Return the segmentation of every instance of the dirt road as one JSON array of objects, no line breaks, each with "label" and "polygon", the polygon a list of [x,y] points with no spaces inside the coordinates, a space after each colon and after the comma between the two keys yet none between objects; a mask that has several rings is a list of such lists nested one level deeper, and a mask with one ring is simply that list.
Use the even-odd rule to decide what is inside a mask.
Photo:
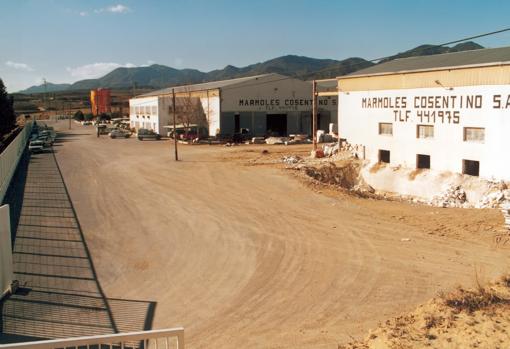
[{"label": "dirt road", "polygon": [[[413,307],[457,283],[472,284],[476,270],[480,277],[489,279],[507,270],[510,261],[508,251],[493,246],[493,233],[484,230],[501,222],[497,212],[449,210],[343,197],[332,197],[311,191],[278,169],[259,166],[246,167],[224,160],[226,154],[237,150],[211,146],[181,146],[182,162],[173,162],[170,141],[158,142],[96,138],[92,127],[73,125],[73,131],[67,132],[55,151],[86,239],[106,297],[157,301],[153,328],[185,326],[188,348],[337,348],[337,344],[362,335],[379,321]],[[449,234],[432,234],[444,230]]]}]

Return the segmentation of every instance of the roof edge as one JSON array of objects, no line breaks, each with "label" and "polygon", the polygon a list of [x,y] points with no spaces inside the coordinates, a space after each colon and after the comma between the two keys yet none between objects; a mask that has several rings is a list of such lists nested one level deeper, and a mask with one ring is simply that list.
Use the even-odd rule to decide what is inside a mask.
[{"label": "roof edge", "polygon": [[495,62],[479,64],[475,64],[451,66],[433,68],[429,68],[408,70],[404,70],[392,72],[371,73],[365,74],[357,74],[341,76],[336,77],[336,81],[340,80],[360,78],[367,77],[378,76],[382,76],[402,74],[418,73],[422,72],[439,71],[459,69],[465,69],[481,67],[502,66],[510,65],[510,61],[505,61],[501,62]]}]

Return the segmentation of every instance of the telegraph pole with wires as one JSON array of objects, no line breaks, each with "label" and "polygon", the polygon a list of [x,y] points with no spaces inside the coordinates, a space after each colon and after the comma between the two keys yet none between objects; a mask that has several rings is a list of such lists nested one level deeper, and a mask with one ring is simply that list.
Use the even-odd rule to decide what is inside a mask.
[{"label": "telegraph pole with wires", "polygon": [[178,161],[178,148],[176,124],[176,102],[175,91],[176,90],[172,89],[172,101],[173,121],[173,129],[174,147],[175,157],[175,161]]},{"label": "telegraph pole with wires", "polygon": [[312,130],[313,148],[314,153],[317,149],[317,95],[317,81],[313,79],[312,86],[312,98],[313,96],[312,103]]}]

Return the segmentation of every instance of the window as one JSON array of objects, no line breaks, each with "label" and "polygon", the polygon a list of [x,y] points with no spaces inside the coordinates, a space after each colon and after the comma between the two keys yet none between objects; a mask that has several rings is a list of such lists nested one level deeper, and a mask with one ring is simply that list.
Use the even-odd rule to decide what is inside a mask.
[{"label": "window", "polygon": [[476,142],[483,143],[485,139],[485,130],[484,128],[472,127],[464,127],[464,131],[463,140],[469,142]]},{"label": "window", "polygon": [[473,176],[479,176],[479,171],[480,165],[479,161],[469,160],[463,160],[463,172],[461,173]]},{"label": "window", "polygon": [[393,134],[392,123],[379,123],[379,135],[391,135]]},{"label": "window", "polygon": [[158,110],[157,106],[152,106],[152,115],[157,115],[157,108]]},{"label": "window", "polygon": [[430,125],[417,125],[417,138],[433,138],[434,136],[434,126]]},{"label": "window", "polygon": [[416,167],[419,169],[430,169],[430,155],[418,154],[417,155],[417,159],[416,163],[417,163]]},{"label": "window", "polygon": [[380,148],[379,153],[379,162],[382,163],[390,163],[390,151],[386,150],[381,150]]}]

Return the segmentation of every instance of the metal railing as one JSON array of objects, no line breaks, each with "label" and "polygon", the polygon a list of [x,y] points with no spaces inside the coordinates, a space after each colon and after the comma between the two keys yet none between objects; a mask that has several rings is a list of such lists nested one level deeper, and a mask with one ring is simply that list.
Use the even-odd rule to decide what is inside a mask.
[{"label": "metal railing", "polygon": [[[168,349],[172,348],[170,340],[175,339],[177,344],[173,348],[184,349],[184,328],[180,327],[178,328],[166,329],[145,331],[104,335],[81,337],[39,341],[0,345],[0,349],[42,349],[75,348],[97,348],[101,349],[106,348],[110,349],[117,348],[123,349],[130,348],[158,349],[163,348]],[[135,345],[131,343],[140,343]]]},{"label": "metal railing", "polygon": [[11,180],[21,157],[25,149],[29,139],[32,128],[32,122],[27,122],[20,133],[15,138],[0,155],[0,203],[3,201]]}]

